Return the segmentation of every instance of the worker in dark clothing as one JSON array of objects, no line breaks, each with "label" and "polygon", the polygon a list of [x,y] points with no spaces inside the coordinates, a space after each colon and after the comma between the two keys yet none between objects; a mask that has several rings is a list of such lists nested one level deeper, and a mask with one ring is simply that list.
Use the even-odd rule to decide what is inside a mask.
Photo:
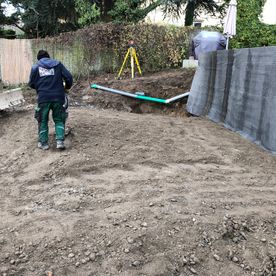
[{"label": "worker in dark clothing", "polygon": [[[45,150],[49,149],[48,140],[48,128],[49,112],[52,111],[52,117],[55,124],[56,144],[56,149],[65,149],[64,141],[65,137],[65,131],[66,109],[64,105],[65,101],[65,89],[70,89],[73,83],[73,79],[71,74],[61,62],[50,58],[48,52],[44,50],[40,50],[37,55],[37,64],[33,65],[30,75],[29,84],[30,87],[36,90],[37,94],[37,102],[38,104],[35,113],[35,117],[38,122],[39,139],[38,146],[41,149]],[[63,82],[65,83],[65,88],[63,83]]]}]

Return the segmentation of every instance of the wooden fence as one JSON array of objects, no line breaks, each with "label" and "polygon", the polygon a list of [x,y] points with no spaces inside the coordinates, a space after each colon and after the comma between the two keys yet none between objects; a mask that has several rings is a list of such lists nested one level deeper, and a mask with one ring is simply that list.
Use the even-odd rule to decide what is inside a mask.
[{"label": "wooden fence", "polygon": [[[90,75],[100,71],[114,73],[118,73],[128,48],[129,39],[135,37],[138,58],[143,72],[151,72],[169,68],[180,67],[183,59],[186,55],[190,39],[191,33],[187,28],[174,28],[170,27],[138,24],[139,25],[123,25],[119,27],[115,24],[100,24],[87,28],[81,29],[75,32],[63,33],[56,37],[52,37],[40,39],[16,39],[12,40],[0,39],[0,84],[16,85],[29,82],[28,80],[32,64],[36,62],[36,57],[38,50],[43,49],[47,50],[52,58],[56,59],[62,62],[76,78],[83,76],[89,79]],[[126,70],[130,70],[129,62]]]},{"label": "wooden fence", "polygon": [[76,41],[71,47],[60,44],[62,43],[50,43],[43,40],[36,40],[18,39],[12,40],[4,39],[0,39],[0,83],[7,85],[16,85],[26,83],[28,82],[30,71],[33,64],[37,62],[36,58],[37,50],[44,49],[48,51],[52,58],[56,59],[62,62],[71,73],[76,77],[81,75],[88,77],[91,71],[100,71],[106,69],[106,62],[108,66],[112,66],[109,58],[106,52],[98,52],[93,53],[95,57],[91,63],[90,53],[86,52],[82,43]]},{"label": "wooden fence", "polygon": [[9,40],[7,39],[0,39],[0,79],[4,83],[10,85],[14,85],[28,82],[28,80],[32,64],[33,58],[31,44],[30,40],[24,39]]}]

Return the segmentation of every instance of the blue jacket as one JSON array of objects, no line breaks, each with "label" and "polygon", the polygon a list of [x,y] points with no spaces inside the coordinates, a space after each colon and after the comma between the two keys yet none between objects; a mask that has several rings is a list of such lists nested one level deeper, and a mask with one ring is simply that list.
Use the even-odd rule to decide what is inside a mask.
[{"label": "blue jacket", "polygon": [[200,55],[200,54],[208,52],[220,50],[224,50],[226,47],[226,39],[221,33],[208,31],[202,31],[194,37],[192,41],[193,49],[193,55],[197,61]]},{"label": "blue jacket", "polygon": [[[71,73],[66,69],[62,63],[56,60],[48,58],[42,58],[32,67],[30,75],[29,84],[30,88],[36,89],[38,98],[38,103],[51,102],[59,102],[64,103],[65,97],[65,89],[70,89],[73,83],[73,79]],[[64,90],[63,81],[65,82],[65,88]]]}]

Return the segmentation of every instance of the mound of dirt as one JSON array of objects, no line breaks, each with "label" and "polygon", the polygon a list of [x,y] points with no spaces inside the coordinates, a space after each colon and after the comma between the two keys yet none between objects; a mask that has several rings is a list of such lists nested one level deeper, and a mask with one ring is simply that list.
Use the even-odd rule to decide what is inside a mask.
[{"label": "mound of dirt", "polygon": [[191,86],[194,74],[194,70],[190,70],[180,69],[160,72],[130,79],[130,76],[125,75],[123,79],[116,80],[116,76],[112,75],[96,76],[92,77],[89,82],[81,82],[75,86],[70,94],[74,104],[89,105],[105,108],[110,108],[123,111],[138,113],[148,113],[179,114],[185,114],[185,109],[186,99],[167,105],[145,101],[137,100],[122,96],[109,93],[94,89],[90,89],[90,84],[95,83],[103,86],[112,88],[132,93],[139,92],[143,92],[148,96],[159,98],[167,99],[189,91]]},{"label": "mound of dirt", "polygon": [[[130,113],[131,100],[126,98],[106,93],[86,90],[88,82],[75,87],[72,91],[69,124],[73,131],[66,138],[67,151],[57,151],[54,147],[53,125],[50,123],[50,151],[42,151],[36,148],[37,128],[33,115],[31,92],[26,92],[27,103],[20,110],[2,113],[0,117],[0,217],[0,276],[71,275],[86,276],[90,275],[103,276],[119,275],[130,276],[149,276],[220,275],[233,276],[254,275],[275,276],[276,254],[276,204],[275,200],[276,190],[276,158],[234,133],[205,119],[180,116],[164,116],[178,112],[153,105],[161,114],[142,114]],[[172,71],[169,79],[162,73],[137,79],[117,81],[110,77],[103,80],[100,76],[93,78],[93,82],[130,91],[149,89],[150,96],[169,97],[182,92],[183,87],[171,91],[164,88],[178,86],[172,82],[180,80],[181,71]],[[118,105],[122,111],[113,110]]]},{"label": "mound of dirt", "polygon": [[[117,76],[113,74],[104,74],[91,76],[88,81],[77,81],[70,91],[69,94],[71,106],[88,106],[96,108],[111,109],[122,111],[137,113],[154,113],[176,115],[186,115],[185,107],[187,98],[167,105],[146,101],[137,100],[127,97],[89,88],[94,83],[107,87],[132,93],[139,92],[143,92],[148,96],[159,98],[167,99],[189,91],[191,87],[192,82],[195,71],[191,69],[176,69],[174,70],[164,71],[152,74],[147,74],[143,76],[138,76],[133,79],[127,74],[123,76],[123,79],[116,79]],[[27,90],[25,93],[25,98],[28,103],[34,104],[35,102],[34,92]]]}]

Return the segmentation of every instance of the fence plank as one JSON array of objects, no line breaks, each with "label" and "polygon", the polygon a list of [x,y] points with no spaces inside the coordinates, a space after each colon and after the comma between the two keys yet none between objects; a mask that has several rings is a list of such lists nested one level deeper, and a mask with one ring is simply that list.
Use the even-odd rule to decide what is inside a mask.
[{"label": "fence plank", "polygon": [[0,78],[4,84],[13,85],[29,82],[28,81],[33,58],[31,44],[30,40],[24,39],[18,39],[12,40],[4,39],[0,39]]}]

